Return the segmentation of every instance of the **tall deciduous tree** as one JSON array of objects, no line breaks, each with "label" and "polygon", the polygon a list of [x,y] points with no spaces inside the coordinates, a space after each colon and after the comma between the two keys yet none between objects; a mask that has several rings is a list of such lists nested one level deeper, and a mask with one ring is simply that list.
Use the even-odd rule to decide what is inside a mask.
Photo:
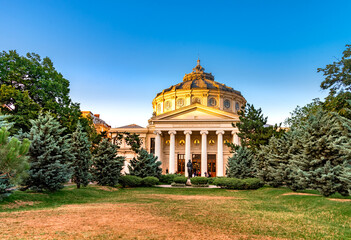
[{"label": "tall deciduous tree", "polygon": [[75,157],[72,155],[71,140],[68,135],[63,135],[64,130],[61,126],[59,122],[54,119],[51,115],[47,114],[46,115],[40,114],[37,120],[31,120],[32,126],[29,133],[23,134],[32,142],[29,149],[30,163],[29,175],[24,184],[28,188],[39,191],[45,190],[54,191],[61,189],[64,183],[69,181],[71,175],[71,171],[69,167],[69,163]]},{"label": "tall deciduous tree", "polygon": [[71,162],[71,167],[73,172],[72,179],[76,183],[78,190],[81,185],[87,186],[92,179],[91,173],[90,172],[92,164],[91,146],[91,142],[89,140],[86,132],[84,132],[83,128],[79,122],[76,129],[72,136],[72,152],[74,156]]},{"label": "tall deciduous tree", "polygon": [[317,72],[322,72],[326,79],[321,83],[321,89],[329,89],[329,94],[325,100],[323,104],[324,109],[330,111],[334,111],[345,117],[351,119],[351,112],[347,110],[348,106],[347,100],[351,100],[351,45],[346,45],[346,49],[343,51],[343,55],[341,59],[332,63],[333,64],[329,64],[324,68],[318,68]]},{"label": "tall deciduous tree", "polygon": [[21,56],[15,51],[4,52],[4,51],[0,53],[0,105],[3,112],[13,116],[10,120],[15,122],[14,130],[23,129],[25,133],[30,128],[29,119],[35,119],[38,115],[40,110],[44,112],[50,111],[53,116],[59,120],[61,124],[65,127],[67,132],[73,132],[80,117],[80,113],[79,104],[72,102],[69,96],[69,81],[66,79],[54,68],[53,63],[48,57],[42,59],[39,55],[33,53],[29,53],[25,56]]}]

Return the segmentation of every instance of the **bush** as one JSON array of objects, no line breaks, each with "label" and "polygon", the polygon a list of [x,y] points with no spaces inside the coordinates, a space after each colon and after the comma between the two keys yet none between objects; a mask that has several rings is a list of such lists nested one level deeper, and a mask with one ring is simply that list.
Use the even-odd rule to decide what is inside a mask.
[{"label": "bush", "polygon": [[235,178],[216,178],[213,184],[222,188],[239,190],[248,189],[257,189],[263,186],[263,185],[259,179],[253,178],[245,179],[243,180]]},{"label": "bush", "polygon": [[208,178],[204,177],[193,177],[195,178],[191,178],[191,183],[194,185],[204,185],[208,184]]},{"label": "bush", "polygon": [[248,179],[244,179],[243,181],[245,185],[245,189],[256,189],[260,188],[264,186],[263,182],[256,178],[246,178]]},{"label": "bush", "polygon": [[127,175],[123,176],[122,175],[119,179],[119,183],[121,184],[123,188],[127,186],[130,187],[136,187],[141,186],[142,182],[143,179],[139,177],[135,176]]},{"label": "bush", "polygon": [[187,178],[183,176],[179,176],[174,178],[174,182],[180,184],[185,184],[187,182]]},{"label": "bush", "polygon": [[155,177],[151,177],[153,176],[150,177],[146,177],[142,179],[142,184],[143,186],[147,186],[150,187],[158,184],[159,183],[159,179]]},{"label": "bush", "polygon": [[176,174],[165,174],[167,175],[163,175],[160,177],[160,181],[161,183],[172,184],[170,183],[174,182],[174,178],[182,175]]}]

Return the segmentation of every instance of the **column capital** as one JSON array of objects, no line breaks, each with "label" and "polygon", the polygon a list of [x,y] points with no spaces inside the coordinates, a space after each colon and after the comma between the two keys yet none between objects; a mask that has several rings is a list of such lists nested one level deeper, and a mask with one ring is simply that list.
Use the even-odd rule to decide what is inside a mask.
[{"label": "column capital", "polygon": [[224,131],[223,130],[220,130],[216,131],[216,134],[219,135],[223,135],[224,133]]},{"label": "column capital", "polygon": [[167,132],[169,133],[167,134],[172,135],[172,134],[175,135],[176,133],[176,131],[175,130],[171,130]]},{"label": "column capital", "polygon": [[238,132],[234,130],[230,133],[233,135],[237,134]]},{"label": "column capital", "polygon": [[192,131],[190,130],[185,130],[184,133],[185,135],[189,134],[190,136],[192,133]]},{"label": "column capital", "polygon": [[154,134],[159,135],[163,134],[162,133],[160,130],[156,130],[155,129]]},{"label": "column capital", "polygon": [[206,136],[209,132],[206,130],[201,130],[200,133],[201,135],[206,134]]}]

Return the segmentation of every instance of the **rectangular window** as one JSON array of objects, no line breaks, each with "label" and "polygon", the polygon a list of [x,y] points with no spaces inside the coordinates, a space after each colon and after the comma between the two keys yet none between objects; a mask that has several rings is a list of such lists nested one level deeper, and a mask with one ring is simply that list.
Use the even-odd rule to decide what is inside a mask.
[{"label": "rectangular window", "polygon": [[150,138],[150,153],[155,154],[155,138]]}]

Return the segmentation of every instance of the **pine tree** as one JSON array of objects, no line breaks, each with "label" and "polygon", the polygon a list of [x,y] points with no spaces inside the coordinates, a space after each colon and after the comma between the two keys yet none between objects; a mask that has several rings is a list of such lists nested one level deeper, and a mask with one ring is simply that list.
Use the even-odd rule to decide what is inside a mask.
[{"label": "pine tree", "polygon": [[253,178],[257,176],[256,172],[257,172],[255,160],[255,157],[251,150],[245,147],[239,147],[235,153],[234,152],[233,156],[228,159],[227,168],[227,176],[242,179],[249,178]]},{"label": "pine tree", "polygon": [[301,172],[299,180],[300,184],[310,188],[315,189],[325,196],[329,196],[334,193],[338,192],[344,195],[349,195],[351,190],[351,142],[351,120],[343,117],[334,112],[326,112],[320,109],[316,114],[311,116],[307,122],[300,127],[299,131],[303,132],[301,139],[301,143],[303,148],[302,153],[299,157],[300,164],[299,165]]},{"label": "pine tree", "polygon": [[147,152],[144,148],[141,148],[138,154],[137,158],[133,158],[130,162],[130,165],[128,166],[130,175],[141,177],[141,178],[153,176],[154,177],[160,178],[162,173],[162,170],[160,166],[161,162],[157,160],[157,157],[152,154]]},{"label": "pine tree", "polygon": [[29,167],[27,154],[30,144],[29,139],[24,139],[22,143],[16,137],[9,137],[10,134],[5,126],[0,129],[0,201],[4,196],[8,196],[11,192],[10,188],[21,181],[26,175],[26,171]]},{"label": "pine tree", "polygon": [[71,142],[68,135],[63,136],[64,127],[63,129],[57,120],[48,114],[44,115],[40,114],[37,120],[31,120],[32,126],[29,133],[25,134],[31,142],[30,149],[29,148],[30,163],[29,176],[25,182],[25,186],[34,190],[41,191],[45,190],[54,191],[63,188],[63,184],[69,180],[71,176],[71,172],[69,168],[69,162],[74,157],[71,152]]},{"label": "pine tree", "polygon": [[297,183],[298,174],[299,170],[298,163],[294,160],[300,158],[298,157],[301,151],[301,145],[299,141],[299,132],[293,131],[293,130],[286,133],[280,138],[272,137],[270,140],[268,145],[262,147],[258,154],[258,159],[257,163],[258,173],[259,178],[269,185],[275,187],[281,186],[285,184],[291,189],[295,191],[303,188]]},{"label": "pine tree", "polygon": [[82,126],[79,122],[76,129],[72,136],[72,152],[74,156],[72,161],[71,166],[73,172],[72,179],[76,183],[78,190],[81,185],[87,186],[92,179],[90,171],[92,164],[92,157],[90,147],[91,149],[91,142],[89,141],[87,133],[85,133]]},{"label": "pine tree", "polygon": [[100,143],[96,149],[96,153],[94,155],[94,161],[93,165],[94,165],[92,170],[94,179],[99,185],[108,186],[115,186],[118,182],[120,176],[124,161],[124,157],[117,156],[117,151],[118,147],[110,142],[109,139],[103,139]]}]

